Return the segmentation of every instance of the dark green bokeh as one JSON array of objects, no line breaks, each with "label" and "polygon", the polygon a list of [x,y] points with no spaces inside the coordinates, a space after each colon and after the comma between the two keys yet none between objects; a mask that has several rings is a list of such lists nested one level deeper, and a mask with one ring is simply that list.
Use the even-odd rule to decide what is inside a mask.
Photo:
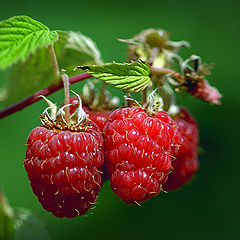
[{"label": "dark green bokeh", "polygon": [[[53,239],[98,239],[127,239],[144,238],[197,240],[204,239],[239,239],[240,216],[239,143],[239,106],[240,102],[239,93],[240,82],[239,77],[239,49],[240,37],[239,28],[240,24],[239,15],[240,4],[235,0],[227,1],[140,1],[76,1],[72,0],[66,1],[21,1],[14,0],[7,2],[1,3],[1,20],[6,19],[14,15],[26,14],[48,25],[51,29],[78,30],[94,39],[102,52],[104,60],[121,62],[126,60],[125,54],[126,46],[115,38],[129,38],[144,29],[152,27],[165,29],[172,33],[172,40],[188,40],[193,47],[188,51],[184,50],[182,55],[187,56],[193,53],[201,56],[204,62],[216,64],[209,79],[210,83],[217,86],[223,94],[222,106],[212,106],[190,97],[180,97],[178,101],[188,107],[199,123],[201,144],[205,152],[199,156],[200,168],[192,183],[178,191],[171,192],[167,194],[163,193],[139,207],[126,205],[111,193],[108,182],[102,188],[95,210],[90,211],[87,217],[81,217],[73,219],[58,219],[43,210],[31,190],[23,165],[25,154],[25,141],[30,131],[40,123],[38,117],[46,105],[42,101],[22,111],[0,121],[0,147],[1,153],[0,184],[14,207],[22,206],[31,209],[41,217],[46,222]],[[55,100],[62,97],[62,91],[50,97]],[[79,85],[72,87],[77,90]]]}]

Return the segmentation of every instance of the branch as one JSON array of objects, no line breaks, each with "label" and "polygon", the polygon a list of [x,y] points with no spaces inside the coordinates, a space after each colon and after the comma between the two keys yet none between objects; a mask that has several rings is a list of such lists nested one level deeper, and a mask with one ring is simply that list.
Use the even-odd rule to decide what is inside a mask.
[{"label": "branch", "polygon": [[[31,96],[19,102],[4,109],[0,111],[0,119],[5,117],[15,112],[19,111],[36,102],[40,100],[39,96],[42,95],[47,96],[57,91],[62,88],[63,88],[63,82],[60,82],[58,85],[52,84],[45,88],[37,92]],[[151,74],[155,75],[157,77],[162,77],[162,76],[167,74],[171,74],[171,77],[178,81],[180,83],[184,83],[185,80],[183,76],[172,69],[164,68],[151,67]],[[78,75],[77,75],[70,78],[69,81],[70,85],[80,81],[93,77],[87,73],[83,73]],[[220,96],[219,92],[216,98],[215,96],[215,98],[220,99],[221,94]],[[212,101],[203,99],[206,101],[211,102],[217,104],[211,100]],[[209,93],[207,93],[208,97]],[[199,96],[196,97],[200,98]],[[212,90],[211,93],[213,92]]]},{"label": "branch", "polygon": [[[59,85],[52,84],[45,88],[37,92],[31,96],[22,100],[21,101],[6,108],[0,111],[0,119],[5,117],[15,112],[19,111],[36,102],[40,100],[41,100],[40,95],[47,96],[63,88],[63,82],[60,82]],[[94,77],[87,73],[83,73],[72,77],[69,79],[69,83],[72,84],[82,81],[89,78]]]}]

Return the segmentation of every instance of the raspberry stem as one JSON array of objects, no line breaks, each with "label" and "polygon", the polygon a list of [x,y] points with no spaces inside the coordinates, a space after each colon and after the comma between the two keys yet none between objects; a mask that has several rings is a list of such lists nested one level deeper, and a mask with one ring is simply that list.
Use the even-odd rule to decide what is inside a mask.
[{"label": "raspberry stem", "polygon": [[[39,96],[42,95],[47,96],[57,91],[62,88],[63,88],[63,84],[64,83],[60,82],[57,85],[53,83],[47,87],[37,92],[31,96],[27,98],[0,111],[0,119],[5,117],[17,111],[21,110],[30,105],[40,100]],[[169,74],[173,74],[170,76],[176,80],[181,86],[185,81],[185,80],[184,76],[171,69],[167,68],[160,68],[151,66],[151,74],[159,78],[160,78],[164,75]],[[78,75],[77,75],[70,78],[69,81],[70,85],[80,81],[90,78],[94,77],[87,73],[83,73]]]},{"label": "raspberry stem", "polygon": [[105,102],[105,97],[106,99],[105,93],[107,85],[106,82],[103,82],[102,85],[100,92],[99,101],[98,105],[100,106],[104,103],[102,102]]},{"label": "raspberry stem", "polygon": [[[63,88],[63,82],[60,82],[58,85],[54,84],[52,84],[45,88],[22,100],[0,111],[0,119],[23,109],[40,100],[41,100],[40,95],[47,96]],[[84,80],[93,77],[87,73],[83,73],[72,77],[70,77],[69,82],[71,84],[73,84]]]},{"label": "raspberry stem", "polygon": [[69,103],[70,105],[69,89],[69,79],[68,75],[63,72],[62,75],[63,84],[64,88],[64,92],[65,96],[64,103],[66,105],[65,112],[65,120],[68,124],[70,115],[70,110]]},{"label": "raspberry stem", "polygon": [[54,75],[54,81],[53,83],[57,85],[60,83],[61,79],[60,73],[58,65],[58,63],[55,52],[53,44],[50,44],[48,48],[51,59]]},{"label": "raspberry stem", "polygon": [[145,106],[147,102],[147,91],[145,88],[142,92],[142,105]]},{"label": "raspberry stem", "polygon": [[[61,80],[57,85],[53,83],[45,88],[22,100],[0,111],[0,119],[12,114],[23,109],[40,100],[42,98],[39,98],[40,95],[47,96],[63,88],[63,83]],[[158,76],[162,76],[164,74],[171,73],[175,73],[172,69],[151,67],[151,71],[153,75],[154,74]],[[71,84],[93,77],[87,73],[83,73],[72,77],[70,77],[69,82]],[[177,73],[176,74],[181,75]]]}]

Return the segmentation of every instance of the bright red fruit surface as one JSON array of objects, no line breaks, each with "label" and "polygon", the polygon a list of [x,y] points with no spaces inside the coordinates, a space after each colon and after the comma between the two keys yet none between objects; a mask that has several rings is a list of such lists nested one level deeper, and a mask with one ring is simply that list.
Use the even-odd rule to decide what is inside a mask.
[{"label": "bright red fruit surface", "polygon": [[168,179],[166,183],[162,188],[167,191],[176,189],[180,187],[185,183],[190,180],[192,176],[198,168],[198,161],[197,159],[198,155],[197,151],[198,141],[198,128],[196,122],[186,109],[181,108],[180,113],[174,118],[177,125],[176,129],[177,133],[174,138],[174,140],[179,147],[175,147],[175,154],[176,159],[172,162],[173,168],[173,172],[169,174]]},{"label": "bright red fruit surface", "polygon": [[166,112],[161,111],[150,117],[146,114],[142,108],[136,107],[117,109],[111,113],[110,118],[104,129],[105,135],[105,159],[111,185],[113,192],[117,194],[121,199],[127,203],[132,204],[142,202],[158,194],[166,180],[171,167],[173,138],[175,134],[175,128],[174,123]]},{"label": "bright red fruit surface", "polygon": [[[85,112],[89,115],[89,119],[90,119],[98,126],[100,131],[103,132],[103,129],[106,123],[108,118],[111,113],[111,111],[104,111],[102,112],[90,110],[89,107],[84,104],[83,103],[83,108]],[[70,103],[74,105],[70,106],[70,112],[73,113],[76,109],[78,105],[78,98],[76,97],[71,97],[70,99]]]},{"label": "bright red fruit surface", "polygon": [[43,207],[48,211],[52,212],[56,217],[66,217],[71,218],[86,213],[91,206],[95,201],[102,184],[101,171],[104,159],[103,152],[103,139],[96,127],[92,126],[85,131],[77,132],[53,130],[45,127],[38,127],[32,130],[27,140],[27,150],[24,165],[34,193],[38,198]]}]

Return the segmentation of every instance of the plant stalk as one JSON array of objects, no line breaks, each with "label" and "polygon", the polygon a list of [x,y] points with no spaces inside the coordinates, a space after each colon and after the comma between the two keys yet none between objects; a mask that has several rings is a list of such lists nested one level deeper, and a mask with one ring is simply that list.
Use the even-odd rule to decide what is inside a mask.
[{"label": "plant stalk", "polygon": [[[22,100],[17,103],[10,106],[0,111],[0,119],[21,110],[34,103],[40,100],[39,96],[42,95],[47,96],[57,91],[62,88],[63,88],[63,83],[61,80],[57,85],[53,83],[47,87],[35,93],[31,96]],[[184,80],[184,76],[183,76],[171,69],[165,68],[163,68],[151,67],[151,74],[155,75],[157,77],[161,77],[166,74],[172,74],[172,77],[179,80],[179,82]],[[72,77],[70,77],[69,82],[71,84],[90,78],[94,77],[87,73],[83,73]],[[146,92],[143,91],[143,102],[146,102]]]},{"label": "plant stalk", "polygon": [[49,52],[51,59],[53,70],[54,76],[54,80],[53,84],[58,85],[60,83],[61,79],[60,71],[59,68],[58,63],[55,52],[53,44],[51,44],[50,46],[49,44],[48,50],[49,48]]},{"label": "plant stalk", "polygon": [[[63,73],[62,76],[64,91],[65,98],[64,101],[64,105],[68,105],[70,104],[69,89],[69,78],[67,74]],[[70,106],[67,106],[65,109],[65,120],[68,124],[69,121],[70,113]]]},{"label": "plant stalk", "polygon": [[[52,84],[45,88],[24,99],[0,111],[0,119],[5,117],[16,112],[21,110],[38,101],[41,100],[40,95],[47,96],[63,88],[63,82],[60,82],[58,85]],[[73,84],[84,80],[93,77],[87,73],[83,73],[72,77],[70,77],[69,82],[71,84]]]},{"label": "plant stalk", "polygon": [[103,81],[100,93],[98,105],[101,106],[104,101],[105,103],[105,96],[106,98],[105,93],[106,89],[107,85],[107,84],[108,83],[104,82]]},{"label": "plant stalk", "polygon": [[147,102],[147,91],[145,88],[142,92],[142,105],[145,106]]}]

